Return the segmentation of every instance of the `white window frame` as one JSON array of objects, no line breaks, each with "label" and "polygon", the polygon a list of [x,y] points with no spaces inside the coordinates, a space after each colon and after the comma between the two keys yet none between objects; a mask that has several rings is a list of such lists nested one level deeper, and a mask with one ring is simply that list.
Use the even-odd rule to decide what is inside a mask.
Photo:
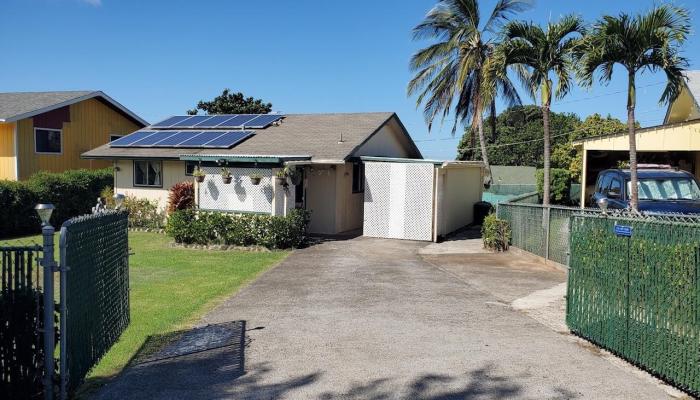
[{"label": "white window frame", "polygon": [[[163,168],[163,164],[162,160],[133,160],[132,167],[132,183],[133,187],[157,188],[163,188],[164,175]],[[136,162],[156,163],[160,163],[160,185],[136,184]],[[146,181],[148,180],[146,177]]]},{"label": "white window frame", "polygon": [[[35,154],[52,155],[63,155],[63,136],[62,129],[48,128],[34,127],[34,146]],[[37,144],[38,146],[37,137],[37,130],[59,132],[60,138],[60,152],[46,152],[38,151]]]}]

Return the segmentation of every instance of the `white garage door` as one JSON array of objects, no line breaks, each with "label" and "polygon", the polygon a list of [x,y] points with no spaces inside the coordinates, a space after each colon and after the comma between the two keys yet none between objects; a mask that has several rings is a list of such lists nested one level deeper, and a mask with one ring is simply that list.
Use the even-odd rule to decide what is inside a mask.
[{"label": "white garage door", "polygon": [[429,163],[369,162],[365,162],[365,187],[363,235],[373,237],[389,238],[432,241],[433,205],[433,189],[434,165]]}]

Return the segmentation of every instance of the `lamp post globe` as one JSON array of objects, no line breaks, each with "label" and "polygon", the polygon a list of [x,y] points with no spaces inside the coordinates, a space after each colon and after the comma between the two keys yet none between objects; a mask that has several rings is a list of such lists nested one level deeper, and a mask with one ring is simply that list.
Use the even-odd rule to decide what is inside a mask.
[{"label": "lamp post globe", "polygon": [[44,203],[35,205],[35,209],[43,225],[48,225],[50,220],[51,215],[55,208],[53,204],[49,203]]}]

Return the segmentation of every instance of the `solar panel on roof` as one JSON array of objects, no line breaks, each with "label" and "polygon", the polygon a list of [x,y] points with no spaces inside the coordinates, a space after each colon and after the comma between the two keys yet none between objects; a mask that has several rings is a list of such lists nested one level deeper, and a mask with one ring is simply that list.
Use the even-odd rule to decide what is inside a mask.
[{"label": "solar panel on roof", "polygon": [[216,115],[206,120],[195,125],[195,127],[201,127],[205,128],[210,127],[214,128],[218,125],[226,121],[227,120],[232,118],[232,116],[230,115]]},{"label": "solar panel on roof", "polygon": [[114,141],[110,142],[110,147],[128,147],[132,143],[145,138],[155,133],[157,131],[136,131],[136,132],[120,138]]},{"label": "solar panel on roof", "polygon": [[202,133],[183,142],[179,143],[176,147],[199,147],[204,145],[208,142],[213,140],[217,138],[225,133],[224,131],[203,131]]},{"label": "solar panel on roof", "polygon": [[170,127],[172,128],[191,127],[208,119],[212,117],[210,116],[207,115],[203,116],[191,116],[191,117],[174,124],[173,123]]},{"label": "solar panel on roof", "polygon": [[167,127],[171,126],[171,125],[182,121],[191,117],[192,116],[174,116],[167,119],[156,124],[152,125],[152,127]]},{"label": "solar panel on roof", "polygon": [[204,147],[213,148],[228,148],[232,147],[242,141],[253,135],[254,133],[250,131],[227,131],[221,136],[205,144]]},{"label": "solar panel on roof", "polygon": [[192,138],[192,137],[201,133],[201,131],[168,131],[174,133],[173,135],[155,144],[154,147],[172,147],[188,139]]},{"label": "solar panel on roof", "polygon": [[150,146],[170,137],[176,133],[172,131],[158,131],[153,134],[140,140],[131,143],[128,147],[146,146]]},{"label": "solar panel on roof", "polygon": [[254,119],[247,122],[246,125],[252,128],[264,128],[268,126],[272,123],[282,118],[282,115],[276,114],[267,114],[263,115],[260,115]]},{"label": "solar panel on roof", "polygon": [[235,128],[245,126],[246,123],[251,120],[258,116],[254,114],[240,114],[233,117],[218,126],[220,128]]}]

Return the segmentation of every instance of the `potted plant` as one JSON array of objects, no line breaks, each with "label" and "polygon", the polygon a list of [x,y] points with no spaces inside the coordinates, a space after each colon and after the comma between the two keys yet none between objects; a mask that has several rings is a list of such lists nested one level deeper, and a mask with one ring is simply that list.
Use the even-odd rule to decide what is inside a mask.
[{"label": "potted plant", "polygon": [[253,185],[259,185],[261,181],[262,177],[262,175],[258,173],[253,173],[249,175],[250,180]]},{"label": "potted plant", "polygon": [[193,175],[198,183],[202,183],[203,182],[206,175],[204,171],[198,166],[194,169],[192,176]]},{"label": "potted plant", "polygon": [[224,184],[230,184],[232,180],[232,175],[230,171],[227,167],[222,167],[221,169],[221,173],[222,179]]},{"label": "potted plant", "polygon": [[277,183],[283,186],[287,186],[287,179],[288,173],[286,169],[285,167],[285,169],[281,169],[277,171],[276,176]]}]

